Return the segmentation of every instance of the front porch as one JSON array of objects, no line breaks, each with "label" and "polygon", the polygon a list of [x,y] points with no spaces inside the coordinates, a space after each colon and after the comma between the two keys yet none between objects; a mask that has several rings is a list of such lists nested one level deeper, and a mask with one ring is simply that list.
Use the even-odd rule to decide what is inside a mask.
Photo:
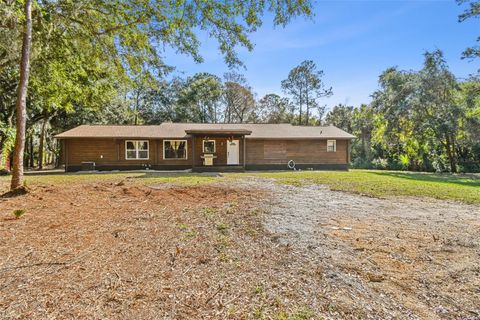
[{"label": "front porch", "polygon": [[191,136],[193,148],[192,149],[192,171],[197,172],[241,172],[245,170],[246,160],[246,141],[245,136],[251,134],[251,131],[242,129],[236,130],[185,130]]}]

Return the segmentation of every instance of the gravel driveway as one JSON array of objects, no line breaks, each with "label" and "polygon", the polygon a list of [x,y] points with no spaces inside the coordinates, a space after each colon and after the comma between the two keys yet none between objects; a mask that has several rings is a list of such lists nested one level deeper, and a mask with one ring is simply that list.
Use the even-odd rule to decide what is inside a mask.
[{"label": "gravel driveway", "polygon": [[385,314],[392,318],[451,319],[480,319],[480,206],[431,199],[398,197],[382,199],[329,190],[327,186],[317,185],[296,186],[280,184],[268,179],[248,178],[239,183],[249,187],[269,190],[272,196],[265,204],[266,210],[265,227],[281,243],[289,246],[315,260],[321,265],[330,288],[326,294],[340,305],[354,305],[356,309]]}]

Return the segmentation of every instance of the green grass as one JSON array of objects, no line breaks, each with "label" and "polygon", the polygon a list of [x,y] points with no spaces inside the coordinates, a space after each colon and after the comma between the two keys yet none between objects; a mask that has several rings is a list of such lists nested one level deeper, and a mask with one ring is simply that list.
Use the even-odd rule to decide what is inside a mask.
[{"label": "green grass", "polygon": [[[226,179],[235,179],[240,177],[253,176],[276,179],[277,183],[298,185],[311,184],[324,184],[335,190],[358,193],[377,197],[398,196],[430,197],[439,199],[452,200],[480,204],[480,175],[471,174],[467,175],[440,174],[391,171],[365,170],[350,170],[350,172],[320,171],[251,172],[226,174]],[[25,176],[28,185],[45,184],[61,184],[103,182],[118,182],[129,177],[129,182],[147,185],[165,183],[188,186],[210,184],[220,179],[213,176],[191,173],[139,172],[129,173],[119,172],[117,173],[63,173]],[[0,191],[7,192],[10,176],[0,176]]]},{"label": "green grass", "polygon": [[236,174],[228,175],[232,177],[247,176],[255,176],[267,178],[274,178],[277,182],[285,184],[301,185],[308,184],[322,184],[327,185],[333,190],[352,192],[378,197],[397,196],[429,197],[447,200],[455,200],[470,203],[480,203],[480,175],[471,174],[467,175],[420,173],[393,171],[363,170],[351,170],[347,172],[325,171],[300,171],[249,173]]},{"label": "green grass", "polygon": [[[164,183],[189,186],[208,184],[216,181],[216,178],[212,176],[190,173],[175,173],[153,172],[149,173],[139,172],[124,172],[110,173],[67,173],[33,174],[25,175],[24,180],[28,185],[49,184],[63,184],[105,182],[118,182],[127,179],[131,182],[138,184],[148,185]],[[0,191],[7,192],[10,182],[11,176],[0,176]]]}]

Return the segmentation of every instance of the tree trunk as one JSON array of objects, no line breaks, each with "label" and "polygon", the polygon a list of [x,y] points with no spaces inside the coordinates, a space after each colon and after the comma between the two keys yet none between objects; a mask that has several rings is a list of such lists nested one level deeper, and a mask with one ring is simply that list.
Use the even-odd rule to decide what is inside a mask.
[{"label": "tree trunk", "polygon": [[455,148],[453,140],[447,133],[446,138],[446,148],[447,154],[449,161],[452,174],[457,172],[456,163],[456,158],[454,152],[455,152],[454,149]]},{"label": "tree trunk", "polygon": [[302,125],[302,107],[303,103],[302,98],[302,93],[300,89],[299,109],[299,125]]},{"label": "tree trunk", "polygon": [[137,126],[138,124],[138,112],[137,114],[138,110],[137,112],[138,108],[136,103],[134,110],[134,125]]},{"label": "tree trunk", "polygon": [[229,98],[227,95],[226,100],[226,110],[225,116],[224,123],[230,123],[231,121],[230,117],[231,118],[230,114],[231,106],[230,108],[231,103]]},{"label": "tree trunk", "polygon": [[134,109],[134,125],[137,126],[138,124],[138,112],[140,96],[140,89],[138,89],[138,91],[136,93]]},{"label": "tree trunk", "polygon": [[306,97],[306,121],[305,125],[309,126],[309,111],[310,107],[309,106],[308,91],[307,90]]},{"label": "tree trunk", "polygon": [[32,0],[26,0],[24,8],[25,18],[25,24],[23,34],[22,53],[20,67],[20,79],[18,87],[16,106],[16,136],[11,185],[11,190],[15,189],[21,186],[23,177],[23,160],[25,140],[26,118],[26,102],[30,64],[30,56],[32,36],[32,16],[31,12],[32,8]]},{"label": "tree trunk", "polygon": [[44,156],[45,142],[46,126],[48,121],[48,117],[45,116],[43,120],[42,126],[40,134],[39,148],[38,163],[38,169],[43,169],[44,163]]}]

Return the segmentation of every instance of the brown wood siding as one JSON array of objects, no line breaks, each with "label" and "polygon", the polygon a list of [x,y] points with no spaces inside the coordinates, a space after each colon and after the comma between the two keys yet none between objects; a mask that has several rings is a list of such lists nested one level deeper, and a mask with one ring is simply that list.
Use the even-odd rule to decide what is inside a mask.
[{"label": "brown wood siding", "polygon": [[327,152],[327,140],[297,139],[299,140],[267,140],[247,139],[246,148],[247,164],[287,164],[289,160],[293,160],[297,163],[314,164],[346,164],[348,155],[348,140],[336,140],[336,152]]},{"label": "brown wood siding", "polygon": [[65,140],[66,148],[66,164],[77,166],[86,161],[92,161],[99,165],[112,166],[119,165],[123,166],[132,165],[191,165],[192,154],[191,141],[187,141],[188,160],[163,160],[163,140],[141,139],[137,140],[149,140],[149,160],[127,160],[125,153],[125,141],[130,139],[77,139],[69,139]]},{"label": "brown wood siding", "polygon": [[[227,165],[227,147],[228,137],[208,137],[208,140],[216,140],[216,150],[215,155],[218,157],[214,159],[214,165],[222,166]],[[203,166],[203,159],[200,157],[203,153],[203,143],[204,137],[195,137],[195,166]],[[240,164],[243,164],[243,137],[238,137],[233,140],[239,140],[239,159]]]},{"label": "brown wood siding", "polygon": [[287,158],[287,147],[288,143],[285,141],[266,140],[265,142],[264,140],[263,154],[263,158],[266,160],[272,160],[283,159]]},{"label": "brown wood siding", "polygon": [[[309,139],[299,140],[272,140],[246,139],[246,163],[251,165],[260,164],[286,164],[290,159],[299,164],[348,164],[348,140],[337,140],[336,145],[337,152],[327,152],[326,140],[315,140]],[[80,166],[83,161],[94,161],[98,166],[159,165],[193,165],[193,156],[192,139],[187,139],[188,160],[163,160],[163,139],[149,139],[149,160],[125,160],[125,139],[93,139],[78,138],[73,139],[66,139],[63,150],[65,154],[65,163],[70,166]],[[212,137],[208,139],[216,141],[216,158],[213,165],[227,165],[227,137]],[[203,137],[196,137],[195,142],[195,162],[197,167],[203,165],[201,157],[203,153],[202,147]],[[240,142],[239,150],[240,154],[239,159],[243,165],[244,142],[243,138],[237,137]]]}]

